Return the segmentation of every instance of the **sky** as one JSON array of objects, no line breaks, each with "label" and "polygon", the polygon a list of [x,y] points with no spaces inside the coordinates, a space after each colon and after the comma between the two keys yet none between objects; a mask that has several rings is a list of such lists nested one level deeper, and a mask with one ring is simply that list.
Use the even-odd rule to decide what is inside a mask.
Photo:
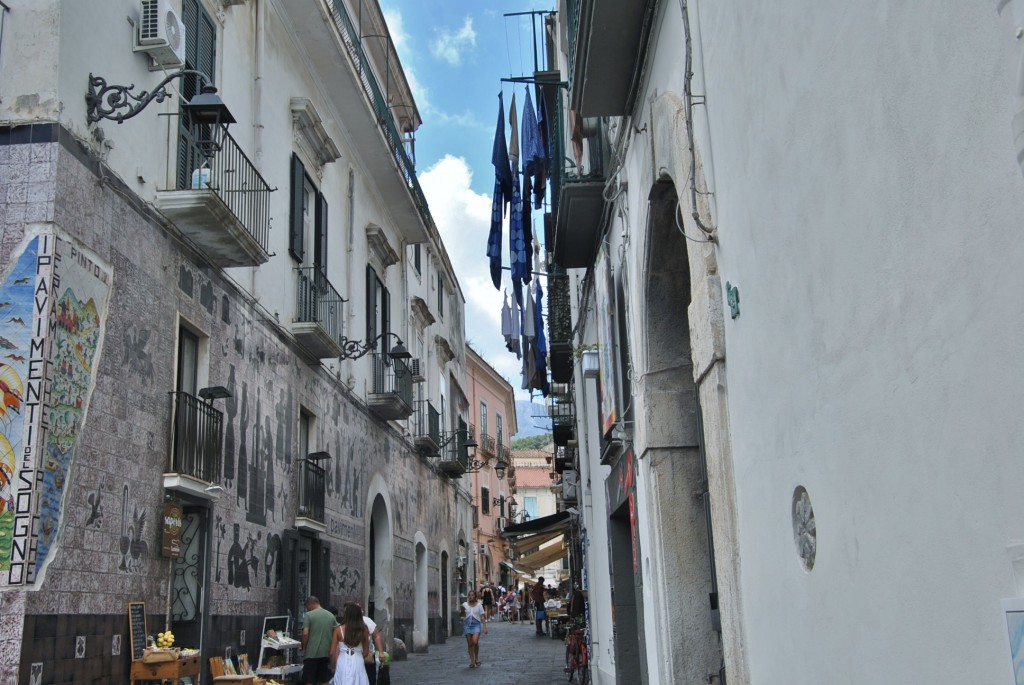
[{"label": "sky", "polygon": [[[554,9],[554,0],[487,1],[477,0],[380,0],[382,9],[423,122],[416,135],[416,161],[420,182],[458,278],[465,301],[466,341],[492,366],[513,385],[518,400],[530,397],[521,387],[521,362],[505,348],[500,319],[503,295],[491,283],[486,252],[494,177],[491,155],[498,113],[498,92],[504,88],[506,126],[513,85],[500,83],[502,77],[532,75],[535,64],[530,16],[504,17],[507,13]],[[518,84],[514,89],[520,113],[526,88]],[[503,263],[508,266],[508,230],[505,222]],[[508,271],[504,271],[503,289],[511,290]],[[541,227],[541,212],[535,212],[534,228]],[[538,43],[538,59],[543,60],[543,51]],[[542,19],[536,19],[539,37]]]}]

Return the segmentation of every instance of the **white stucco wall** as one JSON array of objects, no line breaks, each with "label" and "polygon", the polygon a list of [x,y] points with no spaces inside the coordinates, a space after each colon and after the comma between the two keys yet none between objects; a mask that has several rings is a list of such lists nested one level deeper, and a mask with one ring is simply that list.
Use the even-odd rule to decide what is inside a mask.
[{"label": "white stucco wall", "polygon": [[[1024,210],[1024,186],[1011,133],[1019,47],[992,2],[929,6],[883,2],[838,5],[808,1],[762,4],[697,1],[709,138],[701,152],[713,160],[721,275],[741,290],[741,315],[726,321],[728,383],[749,663],[752,683],[1011,682],[999,598],[1017,594],[1007,545],[1024,537],[1024,474],[1019,467],[1024,371],[1018,344],[1024,334],[1020,226]],[[817,562],[810,573],[801,569],[793,539],[790,509],[794,487],[806,486],[817,516]]]}]

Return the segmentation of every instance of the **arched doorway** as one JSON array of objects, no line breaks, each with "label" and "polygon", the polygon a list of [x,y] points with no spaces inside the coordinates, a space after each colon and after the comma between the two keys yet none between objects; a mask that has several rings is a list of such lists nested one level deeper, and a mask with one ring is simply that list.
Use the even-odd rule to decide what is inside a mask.
[{"label": "arched doorway", "polygon": [[[677,189],[668,177],[656,181],[650,192],[643,290],[643,337],[635,340],[642,349],[643,368],[636,388],[646,428],[639,457],[649,470],[649,523],[651,530],[674,531],[673,536],[657,535],[652,538],[651,562],[660,567],[649,577],[659,584],[653,595],[692,598],[684,602],[656,602],[647,606],[658,613],[656,634],[645,637],[658,640],[659,663],[649,663],[650,678],[662,680],[672,674],[683,682],[695,682],[718,670],[721,664],[720,638],[716,630],[717,589],[712,548],[707,478],[701,443],[702,428],[691,344],[689,309],[691,303],[690,242],[683,236]],[[699,493],[699,497],[679,498],[679,492]]]},{"label": "arched doorway", "polygon": [[414,556],[414,597],[413,620],[413,640],[412,649],[416,652],[426,652],[429,644],[428,615],[428,557],[424,536],[417,532]]},{"label": "arched doorway", "polygon": [[450,559],[448,552],[446,550],[441,552],[440,565],[440,606],[442,639],[446,639],[450,633],[450,575],[449,571]]},{"label": "arched doorway", "polygon": [[367,613],[377,623],[385,639],[390,638],[391,626],[393,615],[393,563],[392,532],[389,511],[384,495],[379,493],[374,497],[369,518],[368,553]]}]

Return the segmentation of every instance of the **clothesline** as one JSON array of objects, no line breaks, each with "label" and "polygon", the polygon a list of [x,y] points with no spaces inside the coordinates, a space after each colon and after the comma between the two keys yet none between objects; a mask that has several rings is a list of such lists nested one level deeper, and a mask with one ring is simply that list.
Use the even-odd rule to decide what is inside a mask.
[{"label": "clothesline", "polygon": [[[532,271],[531,269],[530,274],[537,276],[547,276],[550,275],[546,272]],[[507,266],[501,266],[502,270],[511,271],[511,267]]]}]

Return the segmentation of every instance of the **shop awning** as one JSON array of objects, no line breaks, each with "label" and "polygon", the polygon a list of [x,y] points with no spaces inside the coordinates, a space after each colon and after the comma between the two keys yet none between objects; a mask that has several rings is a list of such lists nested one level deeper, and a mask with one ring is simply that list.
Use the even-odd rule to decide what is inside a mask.
[{"label": "shop awning", "polygon": [[570,512],[564,511],[552,515],[541,517],[506,527],[503,531],[503,536],[507,538],[517,538],[523,536],[550,532],[554,531],[562,532],[568,529],[571,517]]},{"label": "shop awning", "polygon": [[567,548],[562,540],[558,543],[541,549],[517,560],[517,564],[532,571],[565,557],[567,554]]}]

